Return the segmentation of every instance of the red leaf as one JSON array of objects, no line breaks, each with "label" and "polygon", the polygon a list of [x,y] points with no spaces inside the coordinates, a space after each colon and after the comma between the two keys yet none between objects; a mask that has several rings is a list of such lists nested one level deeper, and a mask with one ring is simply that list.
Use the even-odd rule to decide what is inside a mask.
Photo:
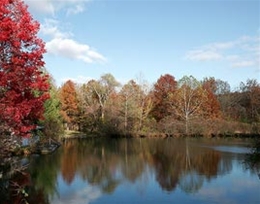
[{"label": "red leaf", "polygon": [[21,136],[26,136],[30,130],[35,129],[35,122],[41,118],[43,114],[43,105],[48,96],[47,92],[49,87],[48,84],[48,76],[42,74],[40,69],[44,66],[43,58],[43,54],[45,51],[43,41],[36,36],[39,30],[39,23],[33,20],[30,14],[27,10],[27,6],[20,0],[1,0],[0,3],[0,120],[4,125],[17,134]]}]

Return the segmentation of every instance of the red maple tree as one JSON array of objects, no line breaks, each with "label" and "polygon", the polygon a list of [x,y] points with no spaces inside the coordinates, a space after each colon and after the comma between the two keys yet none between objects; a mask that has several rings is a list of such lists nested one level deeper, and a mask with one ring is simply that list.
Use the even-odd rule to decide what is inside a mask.
[{"label": "red maple tree", "polygon": [[153,109],[152,112],[153,117],[158,121],[172,114],[170,106],[170,100],[172,100],[168,97],[175,92],[177,88],[177,82],[173,76],[169,74],[165,74],[158,79],[154,86],[154,90],[152,92],[153,103],[155,104]]},{"label": "red maple tree", "polygon": [[43,105],[45,100],[49,97],[47,92],[49,87],[48,79],[48,75],[43,73],[42,68],[44,66],[43,55],[45,51],[43,41],[36,36],[40,27],[38,22],[34,20],[28,11],[26,5],[20,0],[1,0],[0,3],[0,117],[1,131],[6,130],[4,131],[12,132],[20,136],[26,136],[31,130],[35,128],[36,121],[40,119],[42,116],[44,109]]}]

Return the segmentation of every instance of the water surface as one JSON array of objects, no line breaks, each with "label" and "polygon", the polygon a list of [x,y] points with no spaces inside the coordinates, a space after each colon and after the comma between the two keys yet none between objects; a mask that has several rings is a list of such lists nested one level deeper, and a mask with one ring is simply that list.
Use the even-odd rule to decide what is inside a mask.
[{"label": "water surface", "polygon": [[117,203],[121,204],[152,203],[156,204],[160,203],[214,203],[229,204],[260,203],[260,181],[257,174],[257,170],[244,167],[245,155],[250,152],[246,142],[242,140],[206,139],[143,139],[96,139],[69,140],[65,141],[60,149],[52,154],[32,158],[29,169],[31,186],[27,190],[29,194],[28,201],[37,200],[37,203],[64,204],[72,203],[85,204]]}]

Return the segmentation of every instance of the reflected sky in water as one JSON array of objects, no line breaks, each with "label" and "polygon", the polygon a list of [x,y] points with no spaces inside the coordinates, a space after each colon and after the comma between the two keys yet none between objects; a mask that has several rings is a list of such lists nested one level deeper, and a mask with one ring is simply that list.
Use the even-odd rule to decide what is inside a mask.
[{"label": "reflected sky in water", "polygon": [[35,197],[40,190],[44,197],[40,203],[63,204],[75,203],[79,204],[122,203],[189,203],[214,203],[229,204],[260,203],[260,181],[257,175],[258,169],[249,169],[245,167],[245,155],[248,151],[248,143],[243,140],[228,140],[220,139],[216,140],[194,139],[141,139],[101,139],[67,140],[59,150],[53,154],[42,156],[32,159],[29,170],[33,184],[28,192],[35,192]]}]

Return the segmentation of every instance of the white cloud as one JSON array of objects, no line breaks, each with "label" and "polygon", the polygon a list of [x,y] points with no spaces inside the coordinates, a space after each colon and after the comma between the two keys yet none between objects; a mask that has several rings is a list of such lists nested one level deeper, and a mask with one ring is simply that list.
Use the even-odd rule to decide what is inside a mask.
[{"label": "white cloud", "polygon": [[185,59],[187,59],[195,61],[203,61],[218,60],[222,59],[222,55],[221,54],[211,50],[191,50],[193,51],[189,51],[186,56]]},{"label": "white cloud", "polygon": [[231,64],[231,66],[235,68],[242,67],[250,67],[255,65],[255,61],[245,60],[243,61],[238,61]]},{"label": "white cloud", "polygon": [[226,59],[230,61],[234,61],[239,60],[240,56],[239,58],[239,55],[229,55],[225,57],[227,58]]},{"label": "white cloud", "polygon": [[52,203],[57,204],[69,204],[73,203],[82,204],[88,204],[94,201],[100,197],[102,196],[102,192],[98,188],[90,186],[87,186],[81,190],[74,192],[69,193],[66,197],[52,199]]},{"label": "white cloud", "polygon": [[37,12],[43,13],[50,14],[54,15],[56,11],[63,9],[67,10],[67,13],[72,14],[76,14],[84,11],[85,4],[91,0],[24,0],[25,2],[29,7],[32,11]]},{"label": "white cloud", "polygon": [[89,57],[93,59],[99,60],[102,61],[106,61],[105,57],[102,56],[102,55],[95,51],[90,49],[91,50],[87,50],[89,51],[87,52]]},{"label": "white cloud", "polygon": [[[106,58],[101,54],[96,51],[88,45],[77,41],[73,39],[73,32],[63,31],[69,29],[66,27],[61,27],[67,24],[65,23],[61,24],[59,20],[47,18],[41,25],[40,33],[48,38],[45,39],[46,44],[47,54],[52,54],[66,58],[80,60],[86,62],[84,63],[104,62],[106,61]],[[76,14],[84,11],[86,3],[91,0],[24,0],[29,6],[29,8],[36,10],[38,9],[39,12],[49,13],[54,15],[56,11],[58,11],[62,9],[66,11],[67,15]]]},{"label": "white cloud", "polygon": [[69,8],[67,11],[67,15],[76,14],[83,12],[85,9],[85,7],[81,4],[77,4],[79,5],[75,5],[73,8]]},{"label": "white cloud", "polygon": [[57,20],[53,19],[45,19],[43,24],[41,24],[41,27],[40,32],[45,35],[48,35],[54,38],[65,38],[73,36],[71,32],[64,32],[60,31],[59,26],[60,28],[59,22]]},{"label": "white cloud", "polygon": [[220,49],[229,49],[233,47],[234,47],[235,43],[236,42],[226,42],[222,43],[214,43],[211,45],[209,45],[209,49],[219,50]]},{"label": "white cloud", "polygon": [[231,67],[251,67],[255,66],[259,69],[260,63],[259,65],[260,51],[260,38],[255,36],[243,36],[233,41],[225,42],[219,42],[213,43],[206,45],[204,45],[196,49],[191,50],[186,53],[185,58],[186,60],[197,61],[204,61],[223,60],[227,62]]},{"label": "white cloud", "polygon": [[227,50],[232,48],[235,46],[236,42],[216,42],[218,43],[214,43],[202,46],[202,47],[188,51],[185,57],[185,59],[191,60],[194,61],[204,61],[219,60],[223,59],[223,53],[222,55],[223,50]]},{"label": "white cloud", "polygon": [[79,43],[71,39],[55,38],[50,41],[46,43],[47,54],[48,53],[64,57],[66,58],[75,59],[81,60],[87,63],[99,62],[103,62],[106,61],[105,57],[95,51],[91,49],[88,45]]},{"label": "white cloud", "polygon": [[44,23],[41,25],[41,29],[40,31],[42,34],[50,37],[50,40],[46,42],[46,44],[47,54],[51,54],[71,59],[81,60],[85,62],[85,63],[104,62],[106,61],[106,58],[101,54],[96,51],[88,45],[83,43],[80,43],[73,39],[73,33],[69,32],[65,32],[60,30],[61,25],[60,25],[59,21],[58,21],[54,19],[45,19]]},{"label": "white cloud", "polygon": [[24,0],[24,2],[29,6],[29,10],[30,9],[37,12],[52,14],[53,16],[55,9],[55,8],[51,0]]}]

